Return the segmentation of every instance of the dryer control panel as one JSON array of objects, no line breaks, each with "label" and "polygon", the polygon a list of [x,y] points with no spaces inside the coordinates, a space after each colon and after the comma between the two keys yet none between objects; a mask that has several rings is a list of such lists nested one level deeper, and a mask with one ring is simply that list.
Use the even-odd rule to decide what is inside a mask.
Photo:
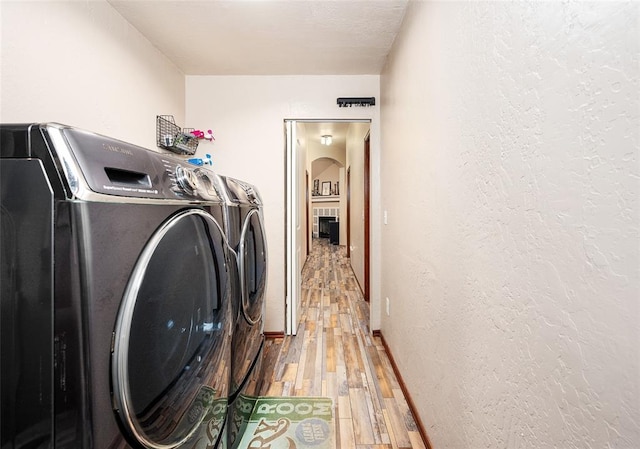
[{"label": "dryer control panel", "polygon": [[41,126],[42,133],[49,137],[49,142],[60,161],[68,182],[73,193],[81,196],[86,191],[123,197],[215,202],[224,202],[216,186],[216,177],[208,170],[202,167],[190,167],[187,162],[175,156],[156,152],[122,141],[79,129],[55,124],[45,124]]},{"label": "dryer control panel", "polygon": [[247,183],[230,177],[220,176],[221,182],[225,184],[228,199],[231,203],[240,204],[250,204],[258,206],[262,205],[262,200],[256,188],[252,185]]}]

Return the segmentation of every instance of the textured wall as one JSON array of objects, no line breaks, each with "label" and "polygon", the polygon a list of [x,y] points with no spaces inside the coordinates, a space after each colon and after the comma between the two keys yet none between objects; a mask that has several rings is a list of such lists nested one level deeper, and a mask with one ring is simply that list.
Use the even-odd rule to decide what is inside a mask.
[{"label": "textured wall", "polygon": [[63,2],[0,1],[0,121],[13,123],[54,121],[104,134],[150,148],[155,150],[155,122],[157,114],[173,114],[178,124],[183,125],[185,102],[185,76],[106,2],[97,0],[88,2],[69,1]]},{"label": "textured wall", "polygon": [[639,137],[639,4],[600,2],[412,2],[381,79],[382,149],[382,209],[388,210],[389,224],[383,227],[382,298],[390,297],[390,316],[382,311],[382,331],[391,348],[435,448],[640,448],[640,422]]}]

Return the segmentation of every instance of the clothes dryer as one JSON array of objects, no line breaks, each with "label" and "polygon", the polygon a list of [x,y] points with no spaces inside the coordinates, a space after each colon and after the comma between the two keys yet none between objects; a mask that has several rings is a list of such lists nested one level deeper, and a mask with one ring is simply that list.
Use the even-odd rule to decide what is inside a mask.
[{"label": "clothes dryer", "polygon": [[224,444],[228,402],[232,319],[229,253],[222,227],[224,207],[216,177],[209,172],[184,166],[181,160],[89,132],[56,124],[0,125],[1,235],[1,313],[1,394],[2,398],[0,447],[4,449],[47,448],[99,449],[110,448],[209,448]]},{"label": "clothes dryer", "polygon": [[237,274],[232,283],[234,309],[233,313],[235,322],[232,340],[232,359],[228,438],[230,448],[237,447],[264,379],[262,375],[262,354],[264,342],[263,321],[267,275],[267,254],[266,237],[263,221],[263,203],[256,187],[250,184],[230,177],[220,176],[220,182],[225,192],[227,207],[226,228],[229,244],[236,256]]}]

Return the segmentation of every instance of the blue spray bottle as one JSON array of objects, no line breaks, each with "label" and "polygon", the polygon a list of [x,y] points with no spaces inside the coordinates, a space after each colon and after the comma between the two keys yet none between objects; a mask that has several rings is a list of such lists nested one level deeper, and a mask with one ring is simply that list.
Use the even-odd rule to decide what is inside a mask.
[{"label": "blue spray bottle", "polygon": [[212,165],[212,161],[211,156],[210,154],[206,154],[205,157],[207,157],[203,160],[202,158],[191,158],[187,160],[187,162],[193,165],[200,166],[208,165]]}]

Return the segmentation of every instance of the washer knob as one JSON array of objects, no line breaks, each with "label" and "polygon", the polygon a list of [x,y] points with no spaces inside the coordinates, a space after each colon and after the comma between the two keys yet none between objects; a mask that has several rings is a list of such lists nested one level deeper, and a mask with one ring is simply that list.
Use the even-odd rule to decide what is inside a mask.
[{"label": "washer knob", "polygon": [[175,170],[175,175],[178,186],[183,190],[190,194],[196,193],[197,188],[197,179],[195,175],[192,170],[183,167],[178,165]]}]

